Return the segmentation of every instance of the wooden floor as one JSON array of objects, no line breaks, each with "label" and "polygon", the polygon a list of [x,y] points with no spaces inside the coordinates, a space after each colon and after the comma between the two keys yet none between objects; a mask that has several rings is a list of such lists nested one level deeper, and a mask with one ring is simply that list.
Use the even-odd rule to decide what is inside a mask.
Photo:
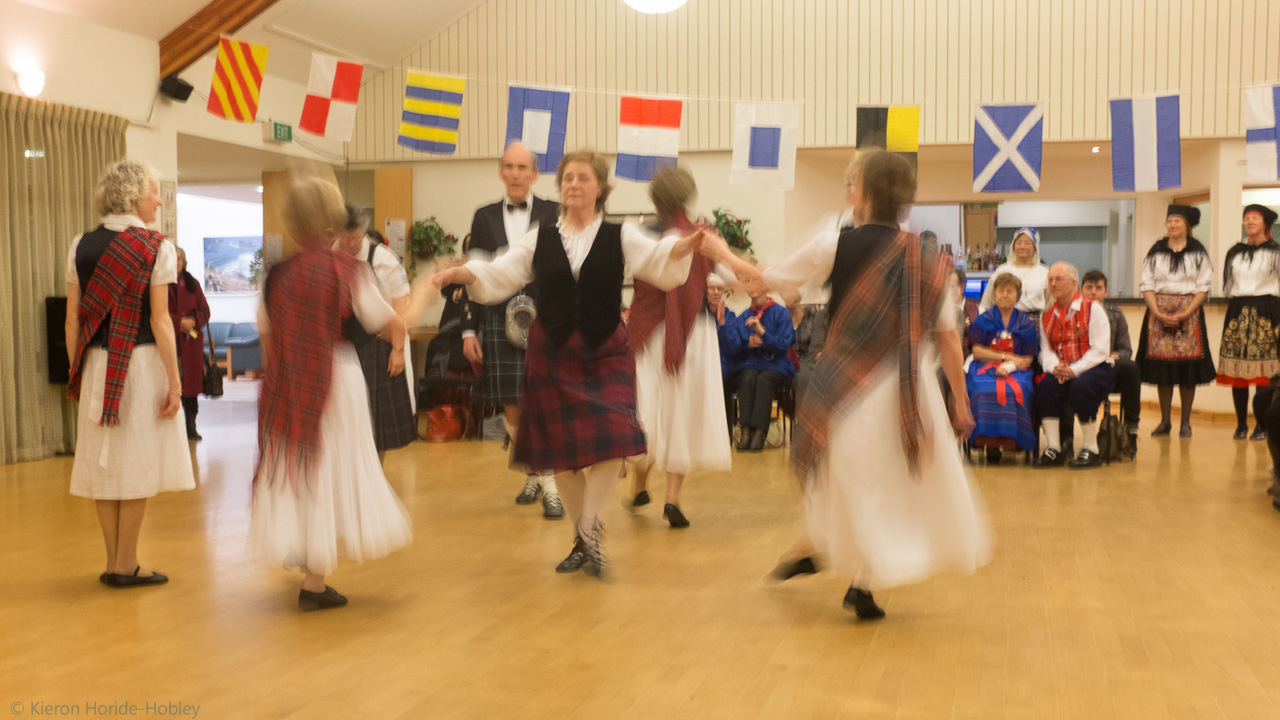
[{"label": "wooden floor", "polygon": [[162,495],[150,503],[141,545],[142,561],[172,576],[166,587],[114,591],[97,583],[104,557],[92,502],[68,495],[69,457],[0,468],[0,717],[12,702],[69,704],[134,702],[175,702],[199,706],[200,718],[1275,718],[1280,712],[1280,520],[1264,495],[1268,462],[1264,443],[1231,440],[1231,424],[1199,422],[1194,439],[1147,439],[1147,418],[1137,461],[1090,472],[1031,469],[1017,463],[973,468],[998,534],[994,562],[971,577],[948,576],[877,595],[889,618],[861,625],[839,606],[848,579],[823,575],[772,586],[764,579],[796,528],[798,505],[784,450],[735,457],[735,472],[690,477],[683,502],[693,527],[674,532],[660,519],[660,504],[633,518],[615,504],[608,522],[608,548],[617,572],[613,584],[551,571],[570,548],[570,527],[512,502],[520,487],[495,443],[416,444],[388,456],[387,475],[412,514],[416,541],[403,552],[365,565],[343,564],[330,582],[352,600],[346,609],[304,615],[295,609],[299,575],[254,563],[245,552],[254,433],[251,383],[237,382],[227,398],[202,402],[200,425],[206,439],[193,450],[200,486],[193,492]]}]

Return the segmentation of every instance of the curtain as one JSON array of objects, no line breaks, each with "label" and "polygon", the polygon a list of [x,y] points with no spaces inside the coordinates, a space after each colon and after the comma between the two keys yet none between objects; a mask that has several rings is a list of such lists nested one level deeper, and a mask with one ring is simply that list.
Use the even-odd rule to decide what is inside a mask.
[{"label": "curtain", "polygon": [[[76,405],[65,398],[65,385],[49,383],[45,297],[65,295],[65,266],[71,242],[77,234],[96,227],[100,219],[93,207],[93,189],[107,165],[125,157],[126,118],[0,93],[0,464],[38,459],[75,450]],[[62,333],[63,318],[52,318],[55,332]]]}]

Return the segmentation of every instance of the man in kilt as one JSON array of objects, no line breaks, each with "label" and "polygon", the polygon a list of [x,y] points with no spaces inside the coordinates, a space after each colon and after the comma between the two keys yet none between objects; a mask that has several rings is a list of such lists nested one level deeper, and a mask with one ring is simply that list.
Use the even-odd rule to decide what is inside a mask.
[{"label": "man in kilt", "polygon": [[[344,333],[357,351],[367,387],[375,444],[380,462],[384,462],[386,451],[405,447],[417,437],[410,373],[405,370],[413,366],[408,358],[408,334],[394,344],[365,332],[352,317],[344,323]],[[367,236],[369,217],[365,211],[346,205],[347,221],[332,249],[352,255],[370,268],[381,297],[399,314],[409,303],[410,289],[404,268],[391,250]]]},{"label": "man in kilt", "polygon": [[[555,227],[558,215],[558,203],[532,196],[531,189],[539,174],[538,159],[535,153],[523,143],[513,142],[507,146],[500,163],[500,176],[506,188],[506,195],[501,201],[481,207],[475,213],[471,230],[471,250],[493,256],[513,245],[535,227]],[[479,399],[486,408],[502,408],[508,435],[514,438],[519,422],[519,407],[525,374],[525,350],[510,344],[506,335],[508,299],[495,305],[473,307],[473,316],[478,320],[475,330],[464,330],[464,355],[474,364],[483,365],[482,379],[478,387]],[[518,505],[534,504],[541,494],[545,518],[561,518],[565,513],[552,475],[531,474],[516,499]],[[524,294],[534,297],[531,287],[525,289]]]}]

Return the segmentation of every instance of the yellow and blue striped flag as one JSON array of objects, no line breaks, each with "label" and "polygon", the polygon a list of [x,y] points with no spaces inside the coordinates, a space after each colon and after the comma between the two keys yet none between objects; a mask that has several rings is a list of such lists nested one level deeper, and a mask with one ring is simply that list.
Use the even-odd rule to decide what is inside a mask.
[{"label": "yellow and blue striped flag", "polygon": [[425,153],[448,155],[456,151],[460,115],[466,79],[409,70],[407,76],[403,112],[397,144]]}]

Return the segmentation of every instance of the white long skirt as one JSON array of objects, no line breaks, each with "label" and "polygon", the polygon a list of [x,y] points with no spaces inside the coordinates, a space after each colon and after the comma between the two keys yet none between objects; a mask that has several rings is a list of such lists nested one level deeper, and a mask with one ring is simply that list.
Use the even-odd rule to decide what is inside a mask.
[{"label": "white long skirt", "polygon": [[168,419],[159,418],[168,390],[167,375],[159,352],[155,344],[135,345],[126,376],[119,407],[119,426],[103,428],[100,424],[109,353],[105,348],[89,347],[83,361],[82,391],[78,411],[78,437],[70,484],[70,494],[100,500],[128,500],[150,498],[161,492],[195,489],[195,484],[183,413]]},{"label": "white long skirt", "polygon": [[682,474],[697,470],[729,470],[732,464],[720,367],[720,352],[714,319],[702,312],[696,319],[689,339],[683,364],[676,374],[669,374],[664,366],[665,324],[659,324],[636,357],[637,412],[647,436],[648,453],[636,461],[642,467],[656,467],[668,472]]},{"label": "white long skirt", "polygon": [[993,534],[980,496],[971,483],[962,464],[930,357],[921,362],[919,395],[922,415],[930,418],[932,431],[932,459],[917,478],[911,475],[901,442],[897,356],[881,366],[871,389],[829,435],[827,455],[821,459],[806,492],[806,509],[810,532],[818,550],[826,555],[834,573],[851,577],[855,585],[869,590],[915,583],[946,570],[970,574],[991,560]]},{"label": "white long skirt", "polygon": [[340,542],[347,556],[358,561],[383,557],[409,544],[412,535],[407,512],[385,479],[375,449],[363,374],[355,351],[347,342],[335,346],[329,398],[322,413],[320,450],[309,482],[298,481],[296,489],[287,479],[283,459],[273,468],[264,468],[255,487],[249,534],[250,551],[270,563],[328,574],[336,568]]}]

